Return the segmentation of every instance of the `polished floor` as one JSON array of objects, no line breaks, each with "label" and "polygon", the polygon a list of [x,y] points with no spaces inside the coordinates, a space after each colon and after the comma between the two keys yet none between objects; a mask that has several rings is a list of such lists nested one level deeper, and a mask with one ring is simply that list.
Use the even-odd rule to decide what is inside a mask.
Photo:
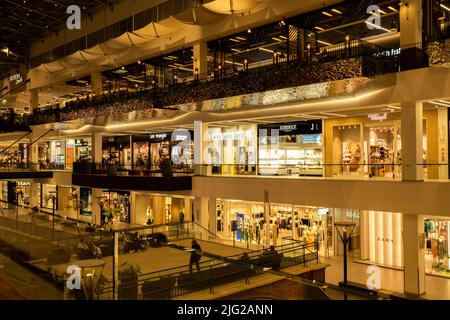
[{"label": "polished floor", "polygon": [[[450,300],[450,279],[431,275],[426,275],[426,294],[420,297],[425,299],[440,300]],[[404,293],[404,271],[396,269],[381,267],[380,272],[381,289],[399,293]],[[327,258],[323,257],[320,258],[321,262],[331,264],[326,270],[326,282],[337,285],[341,281],[343,280],[343,256],[334,257],[336,256]],[[348,281],[355,282],[361,284],[366,285],[369,277],[368,269],[369,265],[356,262],[349,256],[348,263]]]}]

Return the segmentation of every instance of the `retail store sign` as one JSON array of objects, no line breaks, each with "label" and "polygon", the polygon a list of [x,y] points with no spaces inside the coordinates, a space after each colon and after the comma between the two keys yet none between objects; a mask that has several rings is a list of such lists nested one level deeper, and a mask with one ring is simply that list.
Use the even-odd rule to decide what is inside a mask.
[{"label": "retail store sign", "polygon": [[156,134],[152,133],[154,134],[150,134],[149,138],[152,139],[162,139],[160,140],[166,139],[168,135],[165,133],[160,134]]},{"label": "retail store sign", "polygon": [[11,75],[9,81],[10,79],[10,84],[16,86],[22,83],[24,79],[23,78],[22,74],[20,73],[16,73],[18,74]]},{"label": "retail store sign", "polygon": [[346,210],[345,214],[347,218],[352,219],[359,219],[360,217],[360,212],[357,210]]},{"label": "retail store sign", "polygon": [[387,119],[387,113],[375,113],[373,114],[369,114],[368,117],[370,120],[375,121],[379,121],[381,122]]},{"label": "retail store sign", "polygon": [[16,184],[16,186],[31,186],[31,182],[21,181],[17,181]]}]

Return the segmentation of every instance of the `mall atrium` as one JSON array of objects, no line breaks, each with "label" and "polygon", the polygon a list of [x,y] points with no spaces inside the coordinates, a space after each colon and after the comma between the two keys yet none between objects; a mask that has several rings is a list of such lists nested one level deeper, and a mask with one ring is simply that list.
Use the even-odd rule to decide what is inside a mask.
[{"label": "mall atrium", "polygon": [[450,299],[450,184],[449,161],[450,53],[450,0],[78,0],[2,0],[0,10],[0,299],[37,300],[333,300]]}]

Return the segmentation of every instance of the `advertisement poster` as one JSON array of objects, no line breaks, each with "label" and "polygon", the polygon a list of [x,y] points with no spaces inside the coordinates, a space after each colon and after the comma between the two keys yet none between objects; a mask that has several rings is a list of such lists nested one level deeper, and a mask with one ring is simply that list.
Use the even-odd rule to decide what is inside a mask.
[{"label": "advertisement poster", "polygon": [[242,213],[237,213],[237,226],[236,239],[239,240],[244,240],[244,214]]}]

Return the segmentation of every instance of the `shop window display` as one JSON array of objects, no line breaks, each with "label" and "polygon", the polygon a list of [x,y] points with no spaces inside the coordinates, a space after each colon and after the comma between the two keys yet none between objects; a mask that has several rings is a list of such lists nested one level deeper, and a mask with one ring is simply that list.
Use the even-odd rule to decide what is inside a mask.
[{"label": "shop window display", "polygon": [[277,246],[282,244],[287,238],[297,240],[309,245],[316,243],[323,252],[328,251],[328,210],[324,211],[323,209],[281,205],[274,204],[269,206],[269,214],[267,219],[265,218],[264,207],[264,203],[238,202],[230,200],[217,200],[216,204],[217,230],[218,235],[226,239],[238,241],[251,244],[267,245],[268,244]]},{"label": "shop window display", "polygon": [[107,220],[113,219],[113,221],[120,222],[130,223],[130,209],[129,192],[114,191],[110,190],[107,190],[102,192],[102,197],[100,200],[102,203],[103,210],[102,211],[102,223],[107,223]]},{"label": "shop window display", "polygon": [[321,176],[323,173],[323,154],[322,131],[322,125],[320,120],[272,125],[263,125],[259,126],[259,174],[264,175],[291,175],[295,174],[302,175]]},{"label": "shop window display", "polygon": [[436,274],[444,275],[450,277],[450,273],[449,244],[449,231],[450,221],[430,218],[424,220],[424,229],[426,240],[426,272]]},{"label": "shop window display", "polygon": [[244,126],[224,128],[212,128],[208,129],[207,134],[208,146],[205,148],[207,163],[212,165],[212,172],[219,174],[256,174],[256,152],[257,136],[256,125]]}]

